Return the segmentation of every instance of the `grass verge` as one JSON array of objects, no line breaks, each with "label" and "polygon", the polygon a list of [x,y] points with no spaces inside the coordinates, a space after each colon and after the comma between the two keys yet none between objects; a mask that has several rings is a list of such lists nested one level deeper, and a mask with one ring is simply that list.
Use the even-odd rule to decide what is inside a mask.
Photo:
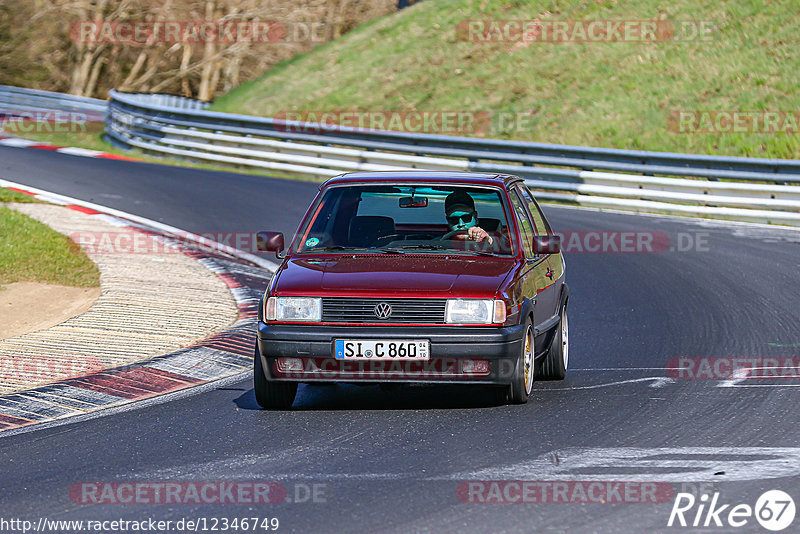
[{"label": "grass verge", "polygon": [[[675,113],[692,111],[783,112],[800,113],[800,54],[796,53],[799,38],[788,20],[796,20],[797,0],[677,0],[667,3],[656,0],[632,2],[570,0],[536,3],[519,0],[453,0],[446,2],[424,2],[359,27],[339,39],[273,67],[263,75],[232,90],[213,104],[212,110],[266,116],[292,112],[320,115],[324,111],[356,111],[378,115],[412,111],[485,113],[493,119],[485,130],[462,133],[482,137],[629,149],[755,157],[800,158],[800,133],[757,133],[682,133],[675,130]],[[468,21],[546,21],[552,24],[573,21],[668,21],[677,28],[684,21],[712,29],[701,39],[682,29],[680,38],[649,41],[548,42],[494,39],[480,43],[463,30]]]},{"label": "grass verge", "polygon": [[5,188],[0,188],[0,204],[7,203],[39,203],[40,201],[34,197],[20,192]]},{"label": "grass verge", "polygon": [[[0,285],[23,281],[45,282],[76,287],[99,287],[99,271],[97,267],[72,240],[41,223],[4,205],[0,205]],[[27,196],[0,187],[0,201],[5,202],[23,200]]]}]

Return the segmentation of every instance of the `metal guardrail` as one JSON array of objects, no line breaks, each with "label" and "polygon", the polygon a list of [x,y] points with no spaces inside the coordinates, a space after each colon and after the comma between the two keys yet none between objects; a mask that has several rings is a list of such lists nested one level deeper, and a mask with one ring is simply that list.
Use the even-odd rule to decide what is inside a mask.
[{"label": "metal guardrail", "polygon": [[180,96],[164,94],[134,93],[124,93],[126,98],[133,101],[138,101],[145,105],[154,105],[162,107],[192,110],[203,110],[209,107],[211,103]]},{"label": "metal guardrail", "polygon": [[510,173],[523,176],[539,198],[574,202],[586,206],[689,215],[800,226],[800,161],[677,154],[568,146],[359,129],[164,106],[148,95],[129,95],[112,91],[106,133],[116,144],[146,152],[220,164],[325,177],[349,171],[419,169]]},{"label": "metal guardrail", "polygon": [[97,115],[104,116],[107,110],[108,102],[103,100],[60,93],[21,88],[12,86],[0,85],[0,112],[40,112],[59,111],[93,113]]},{"label": "metal guardrail", "polygon": [[64,105],[107,105],[106,134],[114,144],[153,154],[210,163],[327,178],[348,171],[418,169],[508,173],[521,175],[541,199],[573,202],[585,206],[660,213],[669,213],[800,226],[800,161],[634,151],[349,128],[207,111],[207,103],[176,96],[110,92],[110,102],[0,86],[0,105],[19,96],[29,102],[36,98],[61,100]]},{"label": "metal guardrail", "polygon": [[194,114],[182,114],[173,109],[147,101],[147,95],[131,95],[111,91],[111,105],[132,112],[147,112],[171,119],[176,126],[201,127],[249,135],[266,135],[270,133],[284,139],[351,146],[374,150],[382,150],[471,159],[477,163],[481,160],[500,161],[512,161],[520,164],[568,166],[586,170],[612,170],[616,171],[726,179],[800,182],[800,160],[789,160],[693,155],[558,145],[363,129],[298,122],[225,113],[206,112]]}]

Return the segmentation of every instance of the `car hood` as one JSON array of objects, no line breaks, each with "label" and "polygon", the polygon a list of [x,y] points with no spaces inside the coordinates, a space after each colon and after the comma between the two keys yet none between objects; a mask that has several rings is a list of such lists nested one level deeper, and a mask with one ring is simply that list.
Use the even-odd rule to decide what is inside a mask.
[{"label": "car hood", "polygon": [[277,295],[314,295],[325,296],[344,295],[363,296],[396,293],[418,293],[454,296],[490,298],[495,295],[515,263],[515,258],[475,257],[427,255],[384,255],[371,254],[304,258],[293,258],[286,262],[279,271],[274,290]]}]

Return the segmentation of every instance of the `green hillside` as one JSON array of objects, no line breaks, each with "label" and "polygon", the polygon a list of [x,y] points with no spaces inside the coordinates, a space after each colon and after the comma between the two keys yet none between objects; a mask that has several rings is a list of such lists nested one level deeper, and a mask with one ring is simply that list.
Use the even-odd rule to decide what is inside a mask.
[{"label": "green hillside", "polygon": [[[692,0],[620,2],[609,0],[546,2],[489,0],[427,0],[400,12],[369,22],[335,41],[277,65],[258,78],[236,88],[213,104],[215,110],[277,117],[290,110],[306,114],[328,110],[351,110],[387,115],[412,111],[461,111],[490,119],[487,126],[462,133],[487,137],[594,146],[763,157],[800,158],[800,135],[790,119],[800,114],[800,60],[796,30],[799,20],[797,0]],[[540,19],[543,28],[553,28],[554,22],[566,22],[579,38],[576,21],[660,21],[657,28],[682,27],[680,39],[659,33],[657,39],[560,43],[513,39],[498,43],[487,24],[485,32],[470,32],[466,20],[524,20]],[[775,112],[783,131],[751,132],[753,122],[736,123],[743,133],[677,133],[677,112],[709,111],[712,121],[722,112],[757,112],[756,118]],[[691,39],[701,22],[711,29],[704,39]],[[725,121],[710,130],[732,129]],[[476,42],[477,36],[489,37],[490,42]]]}]

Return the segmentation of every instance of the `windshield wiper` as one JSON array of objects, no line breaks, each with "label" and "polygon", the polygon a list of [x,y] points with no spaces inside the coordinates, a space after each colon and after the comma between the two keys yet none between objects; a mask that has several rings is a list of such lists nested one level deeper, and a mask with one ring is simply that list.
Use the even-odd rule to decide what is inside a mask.
[{"label": "windshield wiper", "polygon": [[439,250],[446,251],[448,254],[452,252],[453,253],[463,255],[469,255],[467,254],[491,257],[504,257],[504,255],[486,251],[470,250],[462,250],[454,249],[440,245],[432,244],[416,244],[414,245],[409,245],[397,247],[380,249],[381,250],[397,252],[399,253],[403,250],[417,249],[418,250]]},{"label": "windshield wiper", "polygon": [[412,245],[407,245],[398,247],[382,248],[378,250],[397,252],[402,253],[403,250],[410,250],[414,249],[421,250],[448,250],[444,246],[432,244],[416,244]]},{"label": "windshield wiper", "polygon": [[331,245],[327,246],[318,248],[307,248],[306,251],[311,252],[331,251],[348,250],[358,250],[351,247],[347,247],[339,245]]},{"label": "windshield wiper", "polygon": [[496,257],[509,257],[506,255],[504,255],[491,252],[483,251],[464,251],[465,254],[473,254],[481,256]]},{"label": "windshield wiper", "polygon": [[308,252],[318,252],[341,251],[356,252],[360,253],[365,251],[367,252],[392,253],[399,254],[403,253],[402,251],[393,249],[370,248],[356,247],[350,247],[339,245],[332,245],[313,249],[308,249]]}]

